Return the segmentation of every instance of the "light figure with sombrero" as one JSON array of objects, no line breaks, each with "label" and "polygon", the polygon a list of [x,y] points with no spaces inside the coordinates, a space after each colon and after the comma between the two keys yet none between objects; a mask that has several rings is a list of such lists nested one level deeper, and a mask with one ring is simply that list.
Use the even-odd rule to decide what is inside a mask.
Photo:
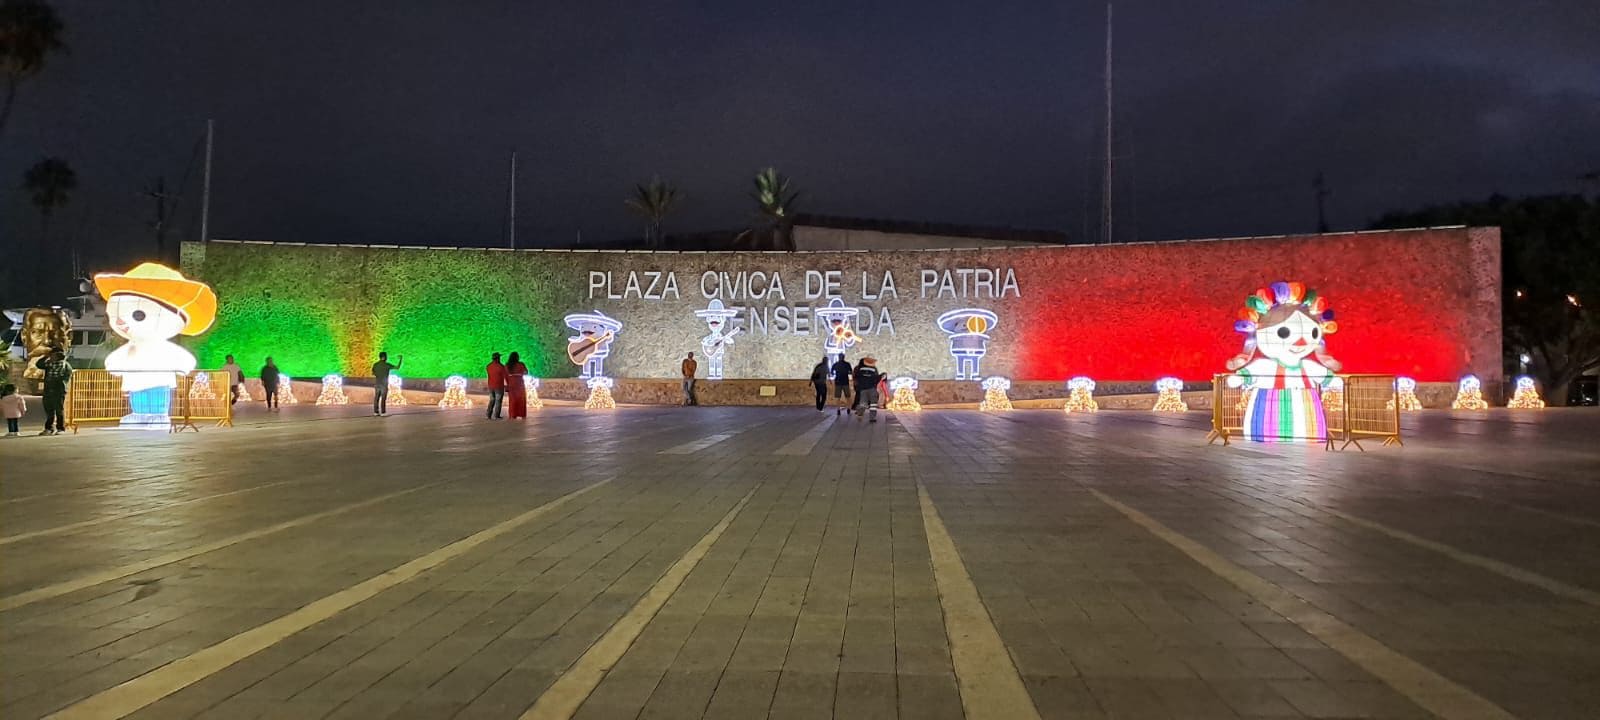
[{"label": "light figure with sombrero", "polygon": [[604,359],[609,355],[611,343],[622,328],[621,322],[598,311],[591,313],[576,313],[565,316],[564,321],[567,326],[577,332],[577,336],[569,337],[567,352],[569,359],[576,365],[581,366],[580,378],[600,377],[604,375],[603,369]]},{"label": "light figure with sombrero", "polygon": [[742,329],[736,327],[730,332],[723,332],[728,320],[737,315],[739,311],[726,309],[720,299],[712,299],[706,309],[693,311],[695,315],[705,320],[710,332],[700,340],[703,352],[708,362],[707,378],[713,380],[723,379],[725,353],[728,347],[734,345],[734,338]]},{"label": "light figure with sombrero", "polygon": [[826,306],[815,311],[814,315],[821,319],[827,329],[824,344],[824,349],[831,362],[836,362],[844,357],[846,350],[856,345],[861,339],[851,325],[859,318],[859,308],[846,307],[842,299],[835,297]]},{"label": "light figure with sombrero", "polygon": [[170,340],[177,335],[198,335],[212,326],[217,310],[217,296],[207,285],[184,277],[176,271],[155,263],[142,263],[125,274],[102,273],[94,277],[95,286],[107,302],[106,310],[112,330],[129,341],[106,356],[105,367],[110,374],[121,378],[122,389],[128,396],[131,412],[122,418],[121,425],[163,428],[169,425],[172,391],[177,385],[177,375],[192,373],[197,362],[191,353]]},{"label": "light figure with sombrero", "polygon": [[990,337],[987,333],[998,325],[996,314],[987,310],[975,308],[964,308],[945,313],[936,320],[937,326],[948,335],[950,353],[956,361],[955,379],[977,381],[981,379],[980,367],[982,358],[985,354]]}]

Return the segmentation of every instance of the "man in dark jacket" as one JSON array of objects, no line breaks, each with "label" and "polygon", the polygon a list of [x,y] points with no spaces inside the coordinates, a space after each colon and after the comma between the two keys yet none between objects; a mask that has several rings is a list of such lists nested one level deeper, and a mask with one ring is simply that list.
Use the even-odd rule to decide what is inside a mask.
[{"label": "man in dark jacket", "polygon": [[816,396],[815,401],[817,411],[821,412],[825,408],[827,397],[827,386],[830,375],[830,368],[826,355],[813,369],[810,379],[814,387]]},{"label": "man in dark jacket", "polygon": [[265,359],[265,364],[261,370],[259,375],[265,396],[267,411],[278,409],[278,395],[281,373],[270,356]]},{"label": "man in dark jacket", "polygon": [[864,411],[870,416],[870,422],[875,423],[879,400],[878,385],[882,377],[875,366],[875,361],[872,357],[863,358],[854,372],[854,384],[856,389],[857,403],[855,410],[859,421]]},{"label": "man in dark jacket", "polygon": [[853,368],[842,356],[831,367],[834,384],[834,397],[838,405],[836,409],[836,416],[842,414],[846,405],[846,401],[850,396],[850,385]]},{"label": "man in dark jacket", "polygon": [[64,351],[59,347],[52,347],[49,353],[38,359],[34,366],[43,372],[43,382],[42,399],[45,412],[45,425],[40,435],[55,435],[65,431],[64,408],[68,387],[73,369],[65,359]]}]

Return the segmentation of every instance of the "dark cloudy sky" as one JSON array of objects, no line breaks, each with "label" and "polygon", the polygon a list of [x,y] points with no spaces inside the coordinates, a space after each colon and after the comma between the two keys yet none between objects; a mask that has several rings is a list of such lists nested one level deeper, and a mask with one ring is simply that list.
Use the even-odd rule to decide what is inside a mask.
[{"label": "dark cloudy sky", "polygon": [[[657,173],[681,186],[689,198],[668,231],[735,228],[748,219],[747,178],[763,165],[780,167],[806,192],[802,210],[842,215],[1066,230],[1079,238],[1096,213],[1104,5],[1092,2],[748,2],[221,0],[57,0],[72,50],[21,90],[15,117],[0,142],[0,218],[6,249],[30,254],[37,219],[18,187],[23,169],[43,154],[63,156],[78,170],[81,185],[64,220],[92,263],[120,264],[149,250],[150,203],[138,195],[158,174],[174,184],[184,176],[206,117],[218,122],[212,236],[283,241],[486,245],[501,242],[507,150],[521,149],[520,240],[527,245],[618,239],[639,231],[621,204],[631,184]],[[1311,179],[1320,169],[1334,192],[1327,205],[1334,228],[1358,228],[1385,209],[1489,194],[1576,191],[1580,174],[1600,167],[1600,1],[1211,1],[1118,3],[1116,29],[1119,240],[1296,232],[1316,225]],[[175,232],[193,237],[200,171],[192,168]]]}]

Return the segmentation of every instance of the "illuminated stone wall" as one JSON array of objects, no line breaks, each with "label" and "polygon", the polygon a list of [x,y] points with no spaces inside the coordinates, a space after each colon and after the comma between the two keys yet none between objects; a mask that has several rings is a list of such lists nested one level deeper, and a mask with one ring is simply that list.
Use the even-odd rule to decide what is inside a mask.
[{"label": "illuminated stone wall", "polygon": [[216,327],[196,344],[203,366],[214,367],[230,351],[251,371],[269,353],[295,378],[331,372],[365,376],[378,349],[406,355],[406,377],[479,376],[490,351],[521,351],[534,373],[545,378],[576,375],[566,356],[565,314],[598,310],[624,322],[605,369],[612,377],[674,377],[684,353],[700,351],[707,324],[694,314],[715,297],[741,314],[733,323],[744,328],[726,357],[728,378],[804,378],[824,352],[815,312],[833,295],[860,309],[862,341],[849,356],[873,355],[888,372],[940,379],[955,376],[948,338],[934,323],[943,312],[972,306],[998,315],[981,371],[1026,380],[1062,380],[1078,373],[1104,380],[1209,379],[1241,345],[1231,326],[1246,294],[1274,280],[1297,280],[1331,298],[1341,328],[1328,345],[1349,372],[1385,372],[1444,382],[1471,371],[1494,383],[1500,374],[1499,237],[1497,229],[1445,229],[1098,246],[875,252],[755,253],[585,252],[424,249],[217,242],[184,246],[184,272],[213,284],[222,302]]}]

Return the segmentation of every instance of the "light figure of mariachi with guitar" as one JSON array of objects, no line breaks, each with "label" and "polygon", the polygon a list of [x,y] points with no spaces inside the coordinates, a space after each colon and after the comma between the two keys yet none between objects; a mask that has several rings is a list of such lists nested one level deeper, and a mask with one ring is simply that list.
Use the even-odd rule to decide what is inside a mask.
[{"label": "light figure of mariachi with guitar", "polygon": [[736,327],[730,332],[723,332],[728,320],[737,315],[739,311],[726,309],[719,299],[712,299],[706,309],[694,311],[696,316],[705,320],[710,332],[700,340],[703,353],[708,362],[707,378],[713,380],[723,380],[724,358],[728,347],[734,345],[734,338],[742,329]]},{"label": "light figure of mariachi with guitar", "polygon": [[814,314],[824,323],[824,350],[831,362],[836,362],[844,357],[847,350],[855,346],[861,339],[852,326],[859,317],[859,309],[846,306],[840,298],[834,297],[825,307],[817,309]]},{"label": "light figure of mariachi with guitar", "polygon": [[568,339],[567,353],[570,360],[582,368],[579,377],[585,379],[604,376],[604,360],[609,354],[611,344],[622,328],[621,322],[598,311],[591,313],[568,314],[564,319],[565,324],[579,334]]}]

